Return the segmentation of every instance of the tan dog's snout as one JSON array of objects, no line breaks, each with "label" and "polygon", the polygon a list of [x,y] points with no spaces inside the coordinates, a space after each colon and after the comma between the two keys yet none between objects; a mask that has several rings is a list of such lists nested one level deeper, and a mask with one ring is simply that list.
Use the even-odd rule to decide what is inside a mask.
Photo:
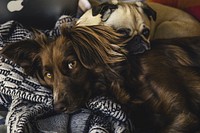
[{"label": "tan dog's snout", "polygon": [[146,50],[150,50],[150,43],[143,38],[143,37],[139,35],[135,35],[132,39],[127,42],[126,48],[129,52],[131,54],[137,54],[145,52]]}]

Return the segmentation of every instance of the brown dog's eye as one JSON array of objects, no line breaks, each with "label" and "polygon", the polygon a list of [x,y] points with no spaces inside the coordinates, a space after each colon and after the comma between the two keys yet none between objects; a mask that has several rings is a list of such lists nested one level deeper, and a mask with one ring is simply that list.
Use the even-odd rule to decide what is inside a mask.
[{"label": "brown dog's eye", "polygon": [[68,68],[72,70],[73,69],[76,67],[77,63],[78,62],[74,60],[74,61],[69,62],[68,64]]},{"label": "brown dog's eye", "polygon": [[44,75],[49,79],[52,79],[52,74],[48,72]]}]

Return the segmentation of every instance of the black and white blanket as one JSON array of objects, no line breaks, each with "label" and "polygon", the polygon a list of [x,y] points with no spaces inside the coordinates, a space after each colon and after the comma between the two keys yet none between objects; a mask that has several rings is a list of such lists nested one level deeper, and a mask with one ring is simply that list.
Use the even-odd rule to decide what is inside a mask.
[{"label": "black and white blanket", "polygon": [[[52,91],[40,85],[37,80],[25,74],[22,68],[8,59],[0,55],[0,112],[2,111],[1,107],[8,109],[7,113],[6,118],[0,116],[0,125],[4,124],[5,119],[5,125],[7,129],[7,133],[13,133],[34,132],[44,132],[48,133],[53,132],[62,133],[66,132],[79,133],[89,132],[90,133],[107,133],[111,132],[116,133],[133,132],[132,126],[129,120],[126,115],[122,110],[120,105],[105,97],[99,97],[92,99],[86,103],[86,108],[76,112],[72,114],[65,114],[47,115],[53,112],[52,97]],[[31,39],[33,36],[32,32],[18,23],[14,21],[10,21],[0,26],[0,49],[9,44],[18,41],[27,39]],[[49,37],[56,37],[60,35],[59,29],[61,24],[65,24],[70,25],[74,23],[74,19],[69,16],[62,16],[57,22],[54,29],[45,31],[42,31]],[[24,129],[28,124],[31,125],[31,130],[28,131]],[[1,125],[0,128],[0,132],[3,133],[1,130]]]}]

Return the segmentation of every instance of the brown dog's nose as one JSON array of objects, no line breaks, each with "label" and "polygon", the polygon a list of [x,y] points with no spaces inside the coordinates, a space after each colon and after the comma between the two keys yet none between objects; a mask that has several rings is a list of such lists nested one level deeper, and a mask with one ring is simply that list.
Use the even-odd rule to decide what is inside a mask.
[{"label": "brown dog's nose", "polygon": [[62,112],[66,110],[66,105],[61,102],[58,102],[54,103],[54,110],[57,112]]}]

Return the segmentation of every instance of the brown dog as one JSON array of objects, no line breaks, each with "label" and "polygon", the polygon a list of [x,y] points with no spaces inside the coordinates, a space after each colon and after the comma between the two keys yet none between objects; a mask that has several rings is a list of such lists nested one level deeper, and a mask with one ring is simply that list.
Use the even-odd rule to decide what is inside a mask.
[{"label": "brown dog", "polygon": [[[45,36],[41,34],[37,35],[35,40],[28,40],[22,41],[9,45],[0,52],[7,57],[13,60],[24,68],[27,73],[28,74],[37,78],[40,82],[42,84],[52,89],[53,89],[53,94],[54,100],[55,110],[60,111],[70,112],[84,105],[91,96],[94,97],[100,94],[113,95],[113,91],[121,95],[119,98],[126,99],[126,96],[124,96],[123,91],[118,92],[117,84],[120,76],[111,68],[110,64],[115,64],[122,61],[126,59],[125,54],[126,50],[121,50],[120,47],[123,46],[122,44],[116,45],[120,40],[121,36],[113,31],[110,27],[100,26],[94,26],[90,27],[75,27],[71,29],[63,29],[63,35],[59,37],[53,41],[49,41]],[[103,85],[101,80],[106,81]],[[107,90],[105,89],[110,88]]]},{"label": "brown dog", "polygon": [[[40,40],[39,42],[30,40],[7,46],[1,53],[21,64],[30,74],[34,75],[45,85],[53,89],[56,110],[62,111],[71,112],[80,107],[90,98],[101,95],[111,96],[127,108],[130,113],[137,130],[144,129],[145,133],[149,132],[149,128],[153,128],[153,133],[190,133],[199,132],[200,108],[200,45],[200,37],[183,38],[167,40],[159,40],[152,42],[152,50],[146,52],[142,54],[137,54],[125,53],[123,44],[119,44],[121,36],[108,27],[102,26],[94,26],[90,27],[76,27],[70,32],[64,31],[62,36],[50,43]],[[128,57],[128,63],[124,55],[124,54]]]}]

